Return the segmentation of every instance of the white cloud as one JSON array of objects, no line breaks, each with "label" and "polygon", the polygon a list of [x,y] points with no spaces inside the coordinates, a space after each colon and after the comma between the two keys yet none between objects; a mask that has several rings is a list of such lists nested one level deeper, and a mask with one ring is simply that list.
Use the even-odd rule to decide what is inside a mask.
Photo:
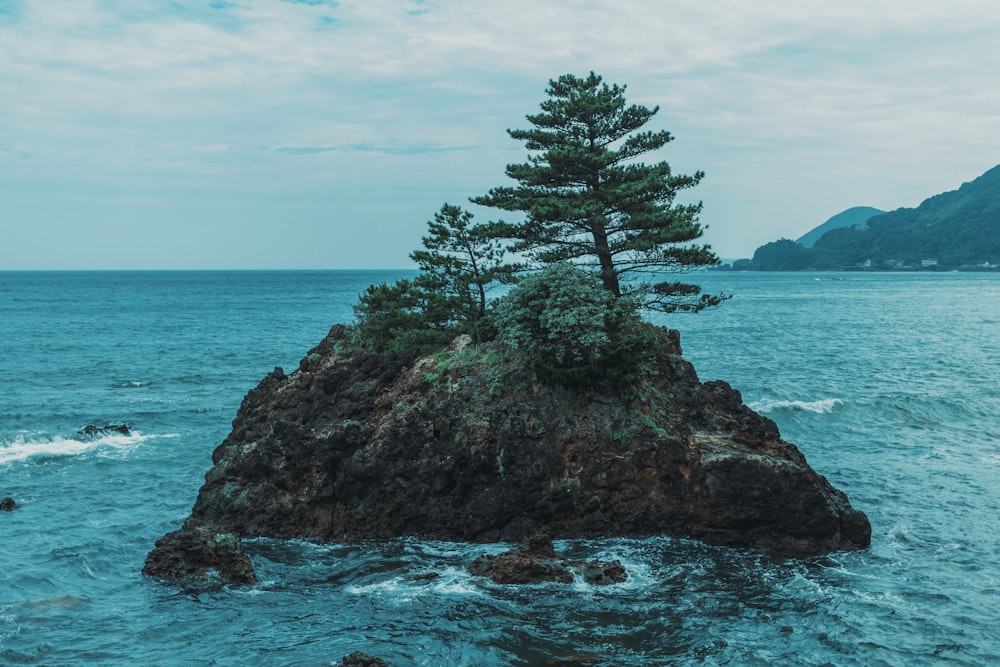
[{"label": "white cloud", "polygon": [[[611,2],[607,0],[508,0],[503,3],[470,3],[453,0],[401,3],[395,0],[183,2],[76,0],[26,0],[13,15],[0,15],[0,172],[19,182],[86,183],[139,183],[148,178],[164,190],[187,187],[198,174],[216,174],[231,191],[302,192],[333,180],[377,200],[380,190],[409,181],[429,198],[413,201],[415,220],[428,216],[431,195],[481,189],[502,181],[502,166],[523,153],[503,132],[536,108],[548,77],[596,69],[611,81],[628,84],[631,100],[663,107],[658,122],[678,136],[667,157],[682,172],[704,168],[709,174],[700,192],[716,246],[723,254],[743,254],[781,234],[793,236],[852,204],[900,207],[970,179],[1000,160],[1000,64],[993,41],[1000,30],[1000,4],[978,0],[826,1]],[[377,215],[357,210],[359,220]]]}]

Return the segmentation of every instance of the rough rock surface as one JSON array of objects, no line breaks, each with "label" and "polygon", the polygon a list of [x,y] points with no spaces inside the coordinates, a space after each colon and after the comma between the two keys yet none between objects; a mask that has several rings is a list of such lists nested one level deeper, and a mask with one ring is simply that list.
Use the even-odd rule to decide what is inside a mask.
[{"label": "rough rock surface", "polygon": [[256,583],[257,579],[250,560],[243,550],[241,541],[238,536],[223,532],[216,526],[186,526],[182,529],[169,533],[156,542],[155,548],[148,556],[143,569],[144,574],[166,579],[190,579],[202,577],[214,571],[226,582],[241,584]]},{"label": "rough rock surface", "polygon": [[90,438],[95,438],[107,435],[112,433],[116,433],[124,435],[131,435],[130,427],[126,424],[107,424],[102,427],[94,425],[88,425],[78,431],[78,435],[84,436]]},{"label": "rough rock surface", "polygon": [[700,382],[691,364],[682,358],[677,332],[664,330],[656,366],[625,389],[577,391],[544,383],[511,361],[498,347],[470,345],[467,336],[456,340],[446,351],[420,358],[343,352],[345,331],[339,324],[289,375],[277,368],[244,398],[229,435],[217,449],[192,513],[179,533],[192,539],[158,543],[143,570],[155,576],[174,576],[156,563],[185,561],[184,549],[193,549],[198,559],[207,552],[195,543],[215,533],[340,541],[415,536],[426,539],[478,542],[519,541],[541,531],[556,539],[668,534],[724,545],[766,548],[795,554],[867,547],[872,530],[865,515],[851,507],[845,495],[812,470],[796,447],[782,440],[774,422],[751,411],[727,382]]},{"label": "rough rock surface", "polygon": [[9,497],[4,497],[0,502],[0,511],[12,511],[18,507],[17,503],[13,498]]},{"label": "rough rock surface", "polygon": [[386,662],[378,658],[370,656],[359,651],[346,655],[338,664],[339,667],[389,667]]},{"label": "rough rock surface", "polygon": [[605,563],[594,561],[574,561],[556,552],[548,535],[540,534],[531,537],[516,548],[494,556],[485,555],[477,558],[467,568],[473,575],[488,577],[499,584],[525,584],[546,582],[573,583],[576,574],[589,584],[604,585],[626,581],[627,573],[618,560]]}]

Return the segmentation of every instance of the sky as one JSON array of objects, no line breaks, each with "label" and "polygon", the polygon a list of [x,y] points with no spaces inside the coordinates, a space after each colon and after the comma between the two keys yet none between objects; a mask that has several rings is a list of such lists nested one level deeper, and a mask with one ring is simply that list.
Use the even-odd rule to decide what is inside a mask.
[{"label": "sky", "polygon": [[627,101],[660,109],[647,128],[670,131],[676,140],[644,161],[669,161],[675,173],[705,172],[705,179],[679,201],[703,203],[704,238],[722,258],[750,257],[757,246],[782,237],[795,238],[850,206],[912,207],[933,194],[955,189],[1000,162],[1000,4],[994,0],[754,0],[632,0],[509,0],[487,3],[450,0],[0,0],[0,270],[97,269],[324,269],[407,268],[429,221],[445,202],[467,207],[480,222],[514,215],[471,205],[467,199],[511,182],[504,166],[526,160],[526,148],[506,131],[530,127],[524,116],[537,112],[550,78],[596,71],[608,82],[626,85]]}]

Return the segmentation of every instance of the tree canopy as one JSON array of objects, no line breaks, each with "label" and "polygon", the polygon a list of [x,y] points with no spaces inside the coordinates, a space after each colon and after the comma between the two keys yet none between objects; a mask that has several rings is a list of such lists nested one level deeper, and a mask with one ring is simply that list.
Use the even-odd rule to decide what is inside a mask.
[{"label": "tree canopy", "polygon": [[410,257],[427,277],[440,285],[441,291],[456,301],[453,309],[459,319],[474,320],[486,315],[488,290],[495,284],[512,282],[516,266],[504,263],[504,251],[500,241],[487,235],[485,226],[473,224],[473,214],[447,202],[428,224],[429,234],[421,239],[424,249],[411,252]]},{"label": "tree canopy", "polygon": [[615,298],[596,277],[567,262],[559,262],[524,278],[496,305],[495,320],[499,340],[524,355],[526,361],[545,377],[572,385],[612,384],[626,378],[653,356],[658,343],[651,326],[642,321],[636,302],[629,297]]},{"label": "tree canopy", "polygon": [[[626,103],[624,86],[607,84],[593,71],[585,78],[566,74],[550,82],[540,113],[526,116],[533,128],[508,131],[512,138],[526,142],[528,162],[508,165],[506,172],[517,184],[493,189],[472,202],[524,214],[522,221],[473,224],[472,213],[446,203],[429,223],[422,249],[410,253],[420,270],[414,278],[368,287],[355,307],[357,342],[378,352],[429,349],[465,332],[482,341],[496,337],[527,354],[537,367],[580,380],[593,370],[607,376],[619,375],[640,363],[651,344],[638,312],[643,308],[672,311],[696,311],[720,303],[725,296],[702,294],[698,285],[662,279],[663,274],[681,272],[719,263],[709,245],[695,243],[704,233],[698,221],[702,204],[678,204],[677,194],[698,184],[704,174],[674,175],[667,161],[645,164],[638,159],[673,141],[668,131],[642,130],[659,109]],[[488,298],[490,287],[517,282],[518,273],[531,273],[495,307]],[[531,261],[527,266],[507,264],[504,258],[508,249]]]},{"label": "tree canopy", "polygon": [[354,308],[359,338],[368,347],[380,352],[396,352],[411,348],[430,348],[447,342],[458,334],[469,333],[478,338],[487,318],[487,295],[491,288],[499,284],[512,282],[517,266],[504,263],[504,251],[499,241],[485,234],[483,225],[474,224],[472,214],[446,202],[427,224],[429,233],[422,238],[423,250],[415,250],[410,255],[421,271],[414,278],[370,286],[360,297]]},{"label": "tree canopy", "polygon": [[718,264],[718,259],[708,245],[691,243],[703,235],[698,219],[702,204],[675,204],[677,194],[698,184],[704,174],[675,175],[666,161],[646,165],[635,160],[668,144],[673,138],[668,131],[640,131],[660,109],[625,103],[625,86],[609,85],[593,72],[582,78],[567,74],[550,81],[540,113],[526,116],[533,128],[508,131],[511,137],[524,143],[530,154],[526,163],[508,165],[506,172],[518,185],[493,188],[486,194],[472,199],[474,203],[526,214],[521,222],[493,222],[489,233],[512,241],[511,251],[523,253],[543,266],[567,260],[594,267],[604,287],[617,297],[632,293],[643,306],[669,312],[680,310],[695,311],[719,303],[725,297],[701,294],[698,286],[675,282],[649,282],[649,276]]}]

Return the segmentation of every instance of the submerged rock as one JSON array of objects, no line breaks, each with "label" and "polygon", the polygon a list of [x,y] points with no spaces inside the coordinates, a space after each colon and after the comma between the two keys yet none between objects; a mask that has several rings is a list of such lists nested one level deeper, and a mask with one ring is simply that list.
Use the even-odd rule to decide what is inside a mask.
[{"label": "submerged rock", "polygon": [[589,584],[604,585],[625,581],[627,577],[625,569],[618,560],[605,563],[594,561],[574,561],[556,552],[550,538],[546,534],[534,535],[514,549],[495,556],[484,555],[479,557],[467,567],[472,575],[488,577],[499,584],[525,584],[546,582],[573,583],[576,574]]},{"label": "submerged rock", "polygon": [[338,667],[389,667],[386,662],[378,658],[370,656],[359,651],[357,651],[346,656],[338,663]]},{"label": "submerged rock", "polygon": [[[782,440],[774,422],[751,411],[726,382],[700,382],[692,365],[681,357],[678,332],[660,330],[661,348],[655,364],[627,387],[617,390],[575,390],[542,382],[498,347],[458,341],[447,351],[424,357],[337,352],[345,344],[345,329],[338,325],[291,375],[277,369],[245,396],[229,435],[217,449],[185,530],[211,525],[210,531],[234,535],[345,541],[399,537],[475,542],[517,542],[542,531],[555,539],[663,535],[690,537],[718,544],[805,554],[866,547],[871,529],[865,515],[851,507],[845,495],[811,469],[797,447]],[[175,547],[166,541],[149,556]]]},{"label": "submerged rock", "polygon": [[93,425],[88,425],[78,431],[78,435],[84,436],[90,438],[95,438],[114,433],[125,435],[131,435],[130,427],[126,424],[119,424],[111,423],[100,427]]}]

